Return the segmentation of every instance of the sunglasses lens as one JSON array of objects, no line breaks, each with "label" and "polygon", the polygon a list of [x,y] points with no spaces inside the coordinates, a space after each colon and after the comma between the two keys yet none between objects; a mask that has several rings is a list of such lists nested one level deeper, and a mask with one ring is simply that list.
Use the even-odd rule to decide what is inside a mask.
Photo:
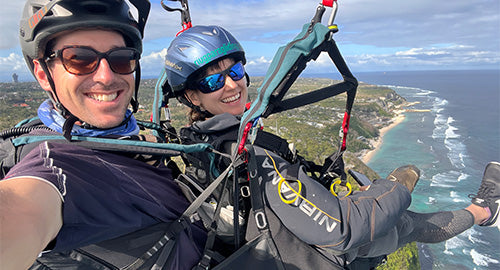
[{"label": "sunglasses lens", "polygon": [[76,48],[71,47],[63,49],[62,54],[62,62],[67,71],[74,74],[87,74],[92,72],[96,68],[97,62],[97,54],[93,51],[88,49],[82,48]]},{"label": "sunglasses lens", "polygon": [[67,47],[62,50],[62,62],[66,70],[72,74],[81,75],[89,74],[95,71],[102,57],[104,57],[108,62],[112,71],[119,74],[129,74],[135,71],[139,57],[139,53],[133,49],[127,48],[120,48],[111,50],[106,53],[100,55],[95,51],[91,49],[82,47]]},{"label": "sunglasses lens", "polygon": [[210,93],[218,90],[224,87],[225,83],[225,78],[226,74],[230,76],[232,80],[237,81],[241,80],[245,75],[245,71],[242,62],[238,62],[229,69],[217,74],[210,75],[204,78],[199,81],[198,89],[204,93]]},{"label": "sunglasses lens", "polygon": [[202,79],[199,83],[199,88],[201,92],[206,93],[210,93],[220,89],[224,86],[225,82],[225,76],[221,74],[213,74]]},{"label": "sunglasses lens", "polygon": [[129,74],[135,71],[137,65],[138,57],[138,53],[132,49],[122,48],[124,49],[119,49],[109,52],[107,59],[110,65],[112,70],[116,73],[121,74]]},{"label": "sunglasses lens", "polygon": [[229,76],[230,76],[232,80],[237,81],[241,80],[244,76],[245,75],[245,71],[242,63],[240,61],[233,66],[229,72]]}]

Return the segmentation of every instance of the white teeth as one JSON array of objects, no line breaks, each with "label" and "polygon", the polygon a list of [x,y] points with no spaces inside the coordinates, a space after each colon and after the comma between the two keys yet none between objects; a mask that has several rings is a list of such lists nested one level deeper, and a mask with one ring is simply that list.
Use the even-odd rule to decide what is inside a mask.
[{"label": "white teeth", "polygon": [[241,93],[239,93],[235,95],[224,99],[221,101],[224,103],[229,103],[235,101],[239,99],[241,95]]},{"label": "white teeth", "polygon": [[105,102],[113,101],[117,96],[118,95],[116,92],[112,94],[89,94],[88,96],[93,99],[98,101]]}]

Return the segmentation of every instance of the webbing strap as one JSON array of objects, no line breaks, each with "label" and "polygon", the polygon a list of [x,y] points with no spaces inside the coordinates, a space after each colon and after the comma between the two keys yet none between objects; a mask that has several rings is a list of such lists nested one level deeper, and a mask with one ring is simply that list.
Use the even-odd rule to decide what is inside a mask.
[{"label": "webbing strap", "polygon": [[62,135],[50,135],[40,136],[24,136],[13,139],[12,141],[15,146],[45,141],[54,141],[58,143],[66,143],[97,150],[110,151],[116,151],[132,153],[164,155],[176,156],[182,153],[188,153],[206,151],[208,151],[213,147],[209,144],[201,143],[190,145],[186,145],[171,143],[161,143],[144,141],[130,140],[124,140],[104,138],[77,136],[72,136],[71,142],[67,141]]},{"label": "webbing strap", "polygon": [[192,214],[196,212],[197,210],[201,205],[213,192],[220,183],[224,180],[226,176],[232,168],[233,162],[226,168],[226,170],[219,175],[200,195],[196,198],[184,212],[182,216],[189,218]]},{"label": "webbing strap", "polygon": [[270,97],[286,75],[293,68],[297,68],[296,64],[299,57],[309,55],[313,49],[321,44],[330,33],[330,30],[326,27],[320,24],[316,24],[310,28],[311,24],[306,24],[303,28],[302,32],[291,42],[284,47],[281,47],[275,55],[264,80],[262,85],[258,90],[259,94],[257,99],[252,104],[249,110],[244,113],[240,126],[238,137],[241,138],[245,126],[252,120],[262,115],[267,107]]},{"label": "webbing strap", "polygon": [[260,187],[256,158],[254,149],[252,145],[247,145],[246,148],[248,152],[248,172],[250,179],[250,195],[252,208],[257,227],[260,231],[264,230],[268,228],[268,221],[264,209],[265,204],[262,195],[262,191]]},{"label": "webbing strap", "polygon": [[151,269],[159,270],[163,268],[172,251],[176,241],[177,236],[189,226],[186,220],[180,218],[171,224],[168,228],[166,232],[153,246],[140,257],[127,266],[121,269],[124,270],[135,270],[139,268],[149,259],[154,256],[157,252],[161,250],[161,252],[159,256]]},{"label": "webbing strap", "polygon": [[[257,99],[253,103],[249,110],[243,115],[238,135],[238,144],[244,144],[243,139],[245,132],[245,127],[251,122],[261,116],[266,117],[271,114],[295,108],[309,104],[346,92],[348,97],[346,103],[346,113],[350,115],[358,83],[348,68],[339,51],[335,43],[331,38],[331,32],[329,28],[319,23],[305,24],[303,30],[295,39],[284,47],[280,48],[275,56],[262,85],[258,90],[259,94]],[[292,98],[282,101],[283,97],[296,79],[305,68],[308,61],[317,58],[322,51],[327,52],[334,64],[345,80],[340,83]],[[343,121],[347,123],[346,127],[348,128],[348,121]]]}]

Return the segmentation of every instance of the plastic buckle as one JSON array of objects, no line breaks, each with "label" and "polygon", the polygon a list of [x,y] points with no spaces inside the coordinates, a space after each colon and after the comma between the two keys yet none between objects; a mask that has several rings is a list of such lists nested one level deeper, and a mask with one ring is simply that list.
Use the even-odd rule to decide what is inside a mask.
[{"label": "plastic buckle", "polygon": [[245,198],[246,198],[250,197],[251,193],[250,195],[250,190],[249,186],[242,186],[240,189],[241,196]]},{"label": "plastic buckle", "polygon": [[255,213],[255,219],[257,228],[261,230],[265,229],[267,226],[267,222],[265,216],[265,214],[261,211],[257,211],[259,212]]}]

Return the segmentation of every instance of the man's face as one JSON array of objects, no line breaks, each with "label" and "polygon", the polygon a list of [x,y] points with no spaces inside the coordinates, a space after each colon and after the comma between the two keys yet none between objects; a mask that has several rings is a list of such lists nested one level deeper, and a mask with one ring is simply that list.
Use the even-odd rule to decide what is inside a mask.
[{"label": "man's face", "polygon": [[[94,72],[86,75],[75,75],[66,71],[62,64],[61,60],[57,58],[52,61],[48,64],[55,86],[58,98],[65,108],[78,118],[87,123],[100,128],[110,128],[119,125],[124,119],[125,113],[134,91],[134,78],[133,74],[121,75],[113,72],[110,68],[108,61],[104,58],[101,59],[97,68]],[[70,46],[85,46],[90,47],[102,53],[114,48],[126,47],[122,35],[114,31],[98,30],[78,30],[80,31],[71,32],[57,38],[53,48],[54,51]],[[35,61],[35,74],[41,85],[45,90],[50,91],[51,89],[43,75],[39,76],[40,65]]]}]

